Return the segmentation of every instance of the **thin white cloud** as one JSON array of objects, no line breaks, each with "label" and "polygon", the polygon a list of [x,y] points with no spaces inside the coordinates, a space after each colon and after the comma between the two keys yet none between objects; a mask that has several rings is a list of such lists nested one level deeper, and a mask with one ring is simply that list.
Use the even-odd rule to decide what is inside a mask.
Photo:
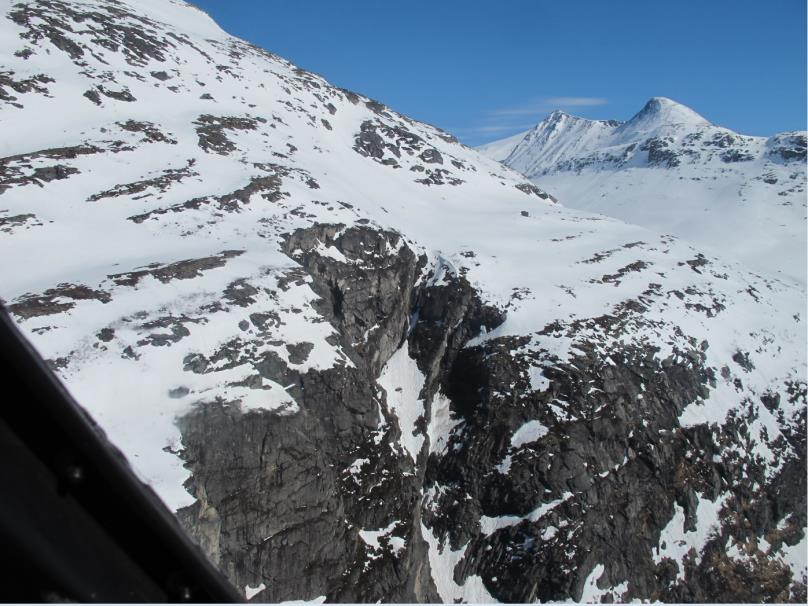
[{"label": "thin white cloud", "polygon": [[607,98],[597,97],[546,97],[523,104],[496,109],[489,112],[491,116],[514,116],[533,115],[543,113],[547,113],[556,109],[568,107],[583,107],[603,105],[608,103]]},{"label": "thin white cloud", "polygon": [[495,134],[515,130],[525,130],[535,125],[531,121],[530,123],[516,124],[491,124],[467,128],[455,129],[456,132],[470,134]]},{"label": "thin white cloud", "polygon": [[544,100],[547,105],[563,107],[579,107],[604,105],[608,103],[607,98],[595,97],[551,97]]},{"label": "thin white cloud", "polygon": [[480,138],[488,139],[511,135],[535,126],[536,122],[554,110],[579,108],[606,105],[609,99],[601,97],[548,96],[531,100],[523,104],[503,107],[488,111],[477,126],[454,129],[456,133],[473,139]]},{"label": "thin white cloud", "polygon": [[533,115],[547,111],[547,105],[542,101],[519,105],[496,109],[489,112],[489,115],[495,117],[518,116]]}]

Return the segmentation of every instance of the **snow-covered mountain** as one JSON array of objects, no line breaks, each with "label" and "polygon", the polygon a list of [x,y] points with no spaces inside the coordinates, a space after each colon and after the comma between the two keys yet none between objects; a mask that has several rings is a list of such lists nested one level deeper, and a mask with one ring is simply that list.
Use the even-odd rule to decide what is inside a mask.
[{"label": "snow-covered mountain", "polygon": [[789,600],[805,600],[806,414],[805,289],[788,281],[757,275],[669,235],[562,206],[517,173],[456,142],[453,137],[324,80],[222,31],[204,13],[178,0],[0,0],[0,121],[0,293],[22,328],[76,396],[224,572],[254,601],[300,599],[320,601]]},{"label": "snow-covered mountain", "polygon": [[769,138],[746,136],[712,124],[692,110],[667,98],[652,98],[629,122],[590,120],[555,111],[529,131],[477,148],[483,153],[523,173],[567,205],[617,218],[687,239],[708,251],[742,261],[752,269],[806,282],[806,133],[800,132],[782,133]]}]

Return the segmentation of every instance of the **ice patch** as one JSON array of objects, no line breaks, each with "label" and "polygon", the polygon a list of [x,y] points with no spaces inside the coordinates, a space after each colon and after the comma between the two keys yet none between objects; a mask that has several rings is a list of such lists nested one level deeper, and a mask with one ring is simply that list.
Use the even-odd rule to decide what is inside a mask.
[{"label": "ice patch", "polygon": [[262,583],[256,587],[252,587],[248,585],[244,586],[245,595],[247,600],[251,600],[257,594],[266,589],[266,584]]},{"label": "ice patch", "polygon": [[428,545],[428,555],[433,581],[443,602],[451,604],[460,601],[479,604],[497,602],[485,587],[481,577],[473,575],[465,579],[465,582],[461,585],[454,581],[454,569],[463,557],[468,544],[453,552],[448,544],[441,546],[438,540],[427,527],[421,524],[421,532]]},{"label": "ice patch", "polygon": [[696,529],[691,531],[684,531],[685,517],[684,510],[678,503],[674,503],[674,514],[672,518],[662,531],[657,549],[653,556],[655,563],[660,564],[664,558],[668,558],[678,563],[678,570],[677,579],[684,580],[684,568],[683,563],[685,556],[693,549],[698,562],[702,550],[706,544],[720,528],[720,522],[719,513],[729,495],[727,493],[713,502],[697,494],[698,504],[696,515]]},{"label": "ice patch", "polygon": [[450,400],[440,392],[435,395],[432,404],[432,417],[428,426],[429,448],[430,453],[441,453],[445,451],[450,436],[454,428],[461,422],[460,419],[451,419]]},{"label": "ice patch", "polygon": [[529,443],[535,442],[548,433],[548,429],[539,421],[533,420],[524,424],[515,432],[511,438],[511,448],[518,448]]},{"label": "ice patch", "polygon": [[529,513],[523,516],[499,516],[495,517],[485,516],[481,516],[480,521],[481,533],[487,536],[500,529],[516,525],[524,521],[536,522],[557,506],[573,496],[571,492],[566,492],[563,496],[550,502],[541,505]]},{"label": "ice patch", "polygon": [[415,462],[425,439],[424,435],[414,435],[417,419],[424,414],[424,402],[419,397],[424,384],[425,378],[419,369],[416,362],[409,355],[409,344],[405,341],[404,345],[394,353],[383,369],[378,382],[384,389],[387,395],[387,402],[391,409],[398,419],[401,432],[401,443]]}]

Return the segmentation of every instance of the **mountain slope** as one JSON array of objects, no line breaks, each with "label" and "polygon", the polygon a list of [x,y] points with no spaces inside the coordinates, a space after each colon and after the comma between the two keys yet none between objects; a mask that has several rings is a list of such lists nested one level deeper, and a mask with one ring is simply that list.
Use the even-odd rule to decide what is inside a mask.
[{"label": "mountain slope", "polygon": [[221,31],[206,15],[178,0],[0,2],[2,154],[0,192],[0,292],[25,332],[88,410],[229,578],[254,601],[305,600],[351,601],[716,600],[802,600],[805,595],[805,396],[804,288],[748,273],[680,241],[636,226],[560,206],[525,178],[457,143],[452,137],[315,76]]},{"label": "mountain slope", "polygon": [[744,136],[714,125],[685,106],[665,98],[653,98],[628,122],[588,120],[556,111],[526,133],[479,148],[481,152],[525,174],[569,206],[618,218],[681,237],[723,256],[739,260],[754,269],[806,283],[806,133],[784,133],[768,138]]},{"label": "mountain slope", "polygon": [[476,149],[486,156],[500,162],[506,159],[513,149],[524,137],[526,133],[520,133],[510,137],[479,146]]}]

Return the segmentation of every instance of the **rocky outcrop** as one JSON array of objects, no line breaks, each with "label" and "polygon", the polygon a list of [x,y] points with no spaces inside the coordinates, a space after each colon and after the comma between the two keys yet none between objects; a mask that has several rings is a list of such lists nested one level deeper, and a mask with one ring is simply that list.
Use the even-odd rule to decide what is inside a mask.
[{"label": "rocky outcrop", "polygon": [[[441,599],[433,583],[424,532],[431,532],[444,548],[465,553],[453,569],[455,584],[479,576],[490,595],[503,602],[592,598],[614,600],[711,601],[730,594],[737,601],[798,600],[806,588],[782,563],[762,556],[745,564],[726,555],[733,544],[754,545],[765,536],[774,547],[800,541],[805,507],[804,416],[796,418],[793,437],[802,447],[773,477],[754,453],[728,455],[745,437],[756,415],[731,416],[723,426],[680,427],[681,411],[706,396],[718,377],[705,363],[706,341],[659,361],[657,347],[628,344],[603,357],[594,342],[578,341],[578,353],[565,363],[529,348],[530,337],[502,337],[468,348],[470,339],[503,323],[504,312],[484,304],[472,286],[440,265],[430,268],[399,234],[370,227],[319,224],[287,235],[284,247],[313,280],[318,312],[335,327],[347,361],[326,371],[295,372],[274,354],[253,362],[258,375],[284,385],[299,407],[298,413],[242,411],[239,402],[209,401],[181,419],[185,459],[193,475],[188,487],[199,500],[179,514],[193,535],[238,586],[267,586],[253,599],[267,601],[325,596],[328,601],[435,601]],[[407,427],[380,384],[385,365],[403,349],[420,371],[419,416],[412,432],[424,438],[412,456],[400,446]],[[437,397],[448,397],[454,427],[443,444],[431,444],[429,430]],[[643,305],[626,305],[618,315],[596,320],[605,329],[627,321],[643,322]],[[677,534],[704,533],[703,542],[682,559],[672,556]],[[533,386],[529,369],[540,359],[546,381],[544,388]],[[567,326],[569,335],[585,334],[588,323]],[[723,512],[710,528],[708,509]],[[739,575],[757,583],[737,584]]]},{"label": "rocky outcrop", "polygon": [[[401,159],[410,156],[425,164],[444,165],[444,155],[426,141],[422,137],[402,126],[391,126],[379,121],[366,120],[361,124],[360,132],[355,135],[353,150],[362,156],[372,159],[380,164],[394,168],[401,168]],[[449,163],[454,168],[441,168],[427,169],[421,163],[410,166],[410,171],[418,173],[425,173],[426,176],[414,181],[427,185],[458,185],[464,182],[455,175],[471,169],[460,160],[451,156]],[[371,104],[371,109],[377,106]]]},{"label": "rocky outcrop", "polygon": [[808,148],[808,137],[803,133],[795,132],[793,133],[782,133],[770,138],[767,142],[768,152],[769,156],[783,162],[805,162]]},{"label": "rocky outcrop", "polygon": [[[763,468],[752,463],[744,472],[718,454],[726,444],[741,440],[748,426],[736,420],[718,431],[709,427],[681,428],[677,419],[685,406],[703,396],[714,379],[703,365],[703,353],[693,348],[661,363],[655,359],[653,349],[628,348],[611,352],[609,362],[588,351],[545,372],[550,387],[542,391],[532,390],[525,371],[530,362],[520,352],[524,339],[499,339],[465,351],[447,378],[453,409],[462,419],[463,430],[453,435],[445,455],[429,458],[427,491],[435,497],[426,505],[425,521],[455,549],[468,546],[454,576],[459,583],[472,574],[481,575],[491,595],[504,602],[581,600],[591,571],[599,570],[595,582],[608,600],[629,601],[636,598],[680,602],[706,602],[728,595],[741,602],[760,601],[765,594],[786,602],[805,594],[804,582],[792,579],[783,565],[761,559],[757,566],[741,572],[726,554],[726,544],[754,535],[762,536],[776,527],[771,513],[805,510],[804,478],[797,479],[788,468],[767,483]],[[684,531],[695,529],[703,501],[725,503],[727,514],[707,543],[703,556],[695,552],[682,569],[664,554],[664,532],[676,507],[684,512]],[[540,428],[525,445],[513,443],[520,430],[531,425]],[[766,586],[733,583],[738,575],[754,578]],[[747,492],[756,480],[767,487],[761,496]],[[789,482],[796,482],[793,490],[783,490]],[[746,507],[759,513],[750,516]]]},{"label": "rocky outcrop", "polygon": [[[455,277],[442,284],[431,284],[425,270],[426,258],[415,254],[398,234],[366,227],[319,225],[289,234],[284,248],[313,279],[312,287],[321,297],[316,309],[338,329],[340,343],[350,361],[330,370],[296,373],[274,355],[254,362],[256,373],[284,385],[301,410],[294,415],[242,411],[238,402],[208,402],[181,419],[185,460],[194,474],[189,489],[199,498],[195,505],[180,512],[180,517],[200,543],[237,585],[268,586],[256,599],[274,601],[303,596],[345,601],[438,601],[419,524],[427,443],[415,462],[402,448],[390,448],[399,441],[402,429],[377,381],[389,358],[408,341],[418,365],[427,378],[422,392],[427,403],[465,342],[485,325],[493,327],[503,319],[497,310],[485,307],[465,280]],[[375,546],[368,543],[360,533],[385,531]],[[430,414],[426,405],[421,433]]]}]

